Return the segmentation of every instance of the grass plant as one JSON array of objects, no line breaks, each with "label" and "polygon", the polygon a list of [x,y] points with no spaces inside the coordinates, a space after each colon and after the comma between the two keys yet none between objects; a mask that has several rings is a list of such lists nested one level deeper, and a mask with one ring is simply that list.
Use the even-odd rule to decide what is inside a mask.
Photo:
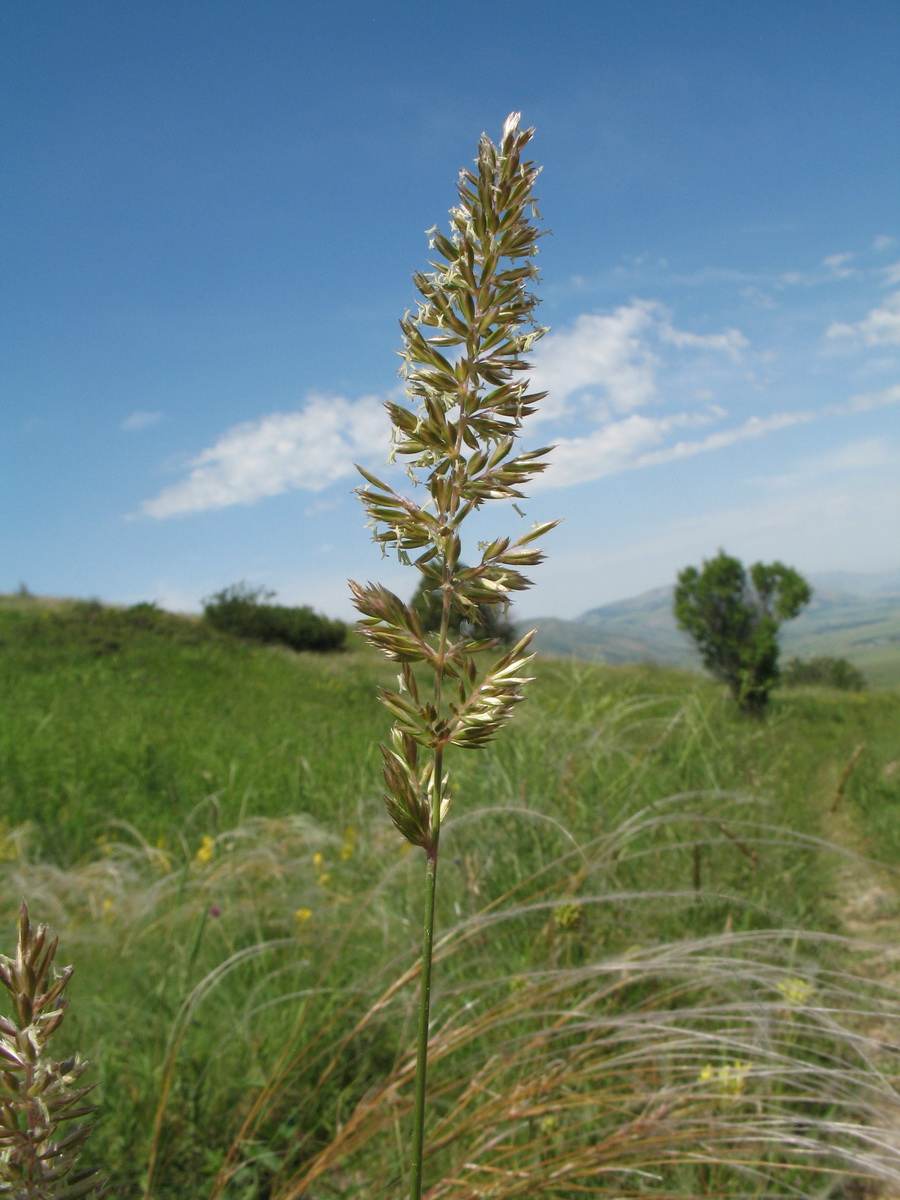
[{"label": "grass plant", "polygon": [[19,910],[17,951],[13,959],[0,954],[0,979],[11,1007],[10,1017],[0,1017],[0,1193],[21,1200],[76,1200],[80,1197],[102,1197],[107,1189],[96,1167],[80,1167],[77,1159],[93,1127],[82,1120],[97,1111],[84,1100],[94,1087],[79,1083],[88,1065],[76,1055],[62,1060],[53,1059],[49,1043],[65,1017],[68,1002],[63,995],[74,968],[54,969],[57,941],[49,939],[46,925],[32,926],[24,901]]},{"label": "grass plant", "polygon": [[[710,824],[695,827],[696,796],[647,806],[590,838],[578,838],[555,816],[513,804],[448,817],[435,949],[434,1012],[430,1038],[430,1103],[424,1150],[429,1196],[566,1197],[609,1190],[615,1195],[851,1195],[854,1178],[900,1182],[900,1154],[893,1131],[900,1112],[892,1078],[900,1000],[893,985],[866,978],[858,946],[837,934],[778,927],[778,910],[740,896],[744,856]],[[354,839],[302,816],[248,820],[180,859],[122,827],[105,852],[71,869],[25,860],[3,866],[3,896],[25,891],[59,926],[85,980],[60,1038],[83,1048],[99,1069],[105,1110],[93,1151],[110,1165],[114,1195],[162,1200],[187,1195],[243,1200],[395,1196],[409,1166],[405,1126],[413,1115],[419,957],[412,944],[421,893],[416,855],[399,852],[392,824],[373,813]],[[740,832],[765,864],[796,863],[811,852],[809,839],[754,825],[751,806]],[[734,872],[706,880],[699,895],[684,878],[686,830],[713,862],[732,850]]]},{"label": "grass plant", "polygon": [[511,593],[529,586],[520,568],[538,564],[544,555],[532,545],[556,523],[537,526],[520,538],[500,537],[480,545],[480,563],[468,568],[461,561],[463,523],[489,500],[522,500],[522,487],[545,466],[546,449],[514,453],[522,423],[545,394],[529,392],[524,354],[545,331],[534,322],[535,296],[528,290],[538,273],[531,261],[539,234],[528,218],[537,211],[533,189],[539,168],[521,157],[534,132],[520,129],[518,112],[509,115],[498,147],[483,134],[474,171],[461,171],[449,238],[432,229],[433,272],[413,276],[421,298],[416,315],[403,318],[403,371],[411,408],[389,401],[386,405],[393,427],[393,453],[407,460],[412,481],[423,484],[428,499],[419,505],[360,467],[367,485],[359,491],[377,542],[417,568],[426,584],[441,596],[437,633],[428,637],[418,612],[382,586],[351,584],[365,639],[400,667],[400,692],[382,688],[381,700],[395,719],[389,745],[382,745],[385,800],[390,817],[407,842],[424,850],[426,862],[423,940],[410,1184],[411,1200],[421,1198],[430,999],[440,827],[450,800],[446,755],[451,748],[478,749],[496,736],[523,696],[532,632],[481,671],[481,655],[497,650],[499,641],[482,630],[484,609],[507,608]]}]

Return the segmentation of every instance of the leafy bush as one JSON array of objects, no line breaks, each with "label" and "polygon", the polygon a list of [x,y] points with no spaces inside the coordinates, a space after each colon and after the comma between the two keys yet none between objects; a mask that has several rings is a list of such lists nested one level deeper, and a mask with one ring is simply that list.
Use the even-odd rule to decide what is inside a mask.
[{"label": "leafy bush", "polygon": [[203,601],[204,617],[213,628],[230,635],[264,643],[283,644],[294,650],[332,651],[344,649],[347,630],[345,623],[321,616],[308,607],[289,607],[268,603],[276,594],[262,587],[254,587],[242,582],[223,589]]},{"label": "leafy bush", "polygon": [[787,686],[820,685],[851,691],[862,691],[867,685],[865,674],[846,659],[824,656],[818,656],[806,660],[795,657],[788,662],[781,675],[781,681]]},{"label": "leafy bush", "polygon": [[765,708],[770,690],[778,678],[778,629],[784,620],[795,617],[811,598],[811,588],[799,573],[779,562],[768,565],[756,562],[747,571],[739,560],[721,552],[714,558],[704,563],[701,571],[691,566],[679,573],[674,596],[674,614],[678,624],[693,640],[706,668],[728,685],[732,695],[744,712],[759,714]]}]

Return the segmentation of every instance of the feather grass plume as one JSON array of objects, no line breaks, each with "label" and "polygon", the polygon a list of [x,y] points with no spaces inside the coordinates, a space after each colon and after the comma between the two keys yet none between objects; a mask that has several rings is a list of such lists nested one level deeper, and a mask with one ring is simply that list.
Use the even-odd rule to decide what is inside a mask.
[{"label": "feather grass plume", "polygon": [[[521,157],[534,132],[520,129],[518,112],[506,120],[499,147],[482,135],[474,170],[462,170],[458,184],[459,204],[451,210],[450,236],[430,229],[433,270],[412,277],[421,297],[416,313],[403,317],[402,373],[411,407],[389,401],[386,406],[393,426],[393,455],[406,460],[411,481],[423,484],[428,496],[422,505],[402,495],[373,474],[361,469],[367,484],[359,490],[377,544],[417,568],[443,599],[437,637],[428,638],[416,613],[382,585],[350,583],[355,604],[362,615],[361,631],[371,644],[400,665],[400,691],[382,690],[381,700],[395,718],[390,745],[382,746],[387,812],[406,841],[424,848],[427,858],[426,907],[411,1196],[421,1195],[422,1134],[436,872],[441,821],[450,799],[443,758],[447,747],[476,749],[496,736],[522,698],[528,675],[530,633],[486,670],[479,671],[479,656],[497,648],[497,642],[477,635],[477,613],[486,606],[508,606],[511,593],[529,587],[522,569],[538,564],[544,556],[533,544],[556,524],[538,525],[516,540],[501,536],[481,547],[481,561],[472,567],[461,566],[463,520],[491,499],[518,501],[528,480],[545,468],[547,449],[516,453],[516,437],[544,393],[528,392],[526,353],[545,330],[533,320],[537,299],[529,289],[538,272],[531,261],[539,235],[529,218],[538,213],[532,190],[540,168]],[[432,673],[430,692],[421,686],[415,669]],[[453,612],[464,618],[461,634],[451,630]]]},{"label": "feather grass plume", "polygon": [[73,973],[72,966],[53,971],[57,940],[48,941],[47,926],[32,926],[24,901],[19,914],[18,944],[15,959],[0,954],[0,979],[13,1005],[11,1019],[0,1016],[0,1194],[22,1200],[75,1200],[79,1197],[101,1197],[107,1191],[95,1168],[79,1168],[77,1158],[92,1128],[90,1124],[59,1126],[91,1115],[96,1109],[83,1101],[94,1085],[79,1086],[78,1082],[88,1065],[77,1056],[58,1062],[49,1057],[48,1042],[63,1021],[68,1002],[62,995]]}]

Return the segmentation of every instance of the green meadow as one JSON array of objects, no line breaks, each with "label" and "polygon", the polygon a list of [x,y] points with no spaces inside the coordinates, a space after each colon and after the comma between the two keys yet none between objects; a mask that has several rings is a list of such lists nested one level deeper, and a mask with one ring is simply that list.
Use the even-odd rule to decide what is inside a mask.
[{"label": "green meadow", "polygon": [[[680,670],[538,659],[528,697],[496,744],[450,761],[452,802],[442,844],[428,1149],[429,1196],[732,1195],[853,1195],[881,1152],[846,1130],[877,1125],[894,1093],[867,1038],[878,1013],[880,1045],[899,1008],[890,981],[863,977],[843,925],[848,871],[883,879],[900,855],[900,692],[778,691],[764,720],[742,718],[715,683]],[[145,606],[131,610],[9,599],[0,608],[0,864],[3,950],[11,952],[19,900],[60,935],[62,962],[75,962],[71,1013],[58,1037],[93,1063],[101,1115],[85,1158],[106,1165],[117,1197],[388,1197],[399,1193],[411,1089],[422,862],[399,838],[383,811],[378,748],[390,722],[375,695],[395,674],[361,646],[324,657],[247,644]],[[821,1171],[813,1192],[799,1173]]]}]

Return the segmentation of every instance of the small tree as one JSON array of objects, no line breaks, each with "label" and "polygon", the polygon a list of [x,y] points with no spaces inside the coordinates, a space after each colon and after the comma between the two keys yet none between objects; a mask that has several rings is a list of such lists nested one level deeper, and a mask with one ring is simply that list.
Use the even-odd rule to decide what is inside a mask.
[{"label": "small tree", "polygon": [[721,552],[714,558],[704,562],[702,570],[690,566],[679,573],[674,596],[674,614],[679,627],[692,638],[707,669],[728,684],[732,695],[744,712],[759,714],[765,708],[770,690],[778,678],[778,631],[782,621],[795,617],[811,598],[811,588],[798,572],[778,562],[768,565],[757,563],[746,570],[740,561]]},{"label": "small tree", "polygon": [[[516,627],[507,612],[498,611],[498,606],[483,604],[476,606],[466,617],[456,610],[451,611],[448,624],[449,631],[455,635],[472,633],[484,638],[492,639],[503,645],[512,645],[516,640]],[[443,592],[433,581],[423,576],[410,602],[410,609],[418,615],[424,631],[428,633],[436,633],[440,631],[443,612]],[[461,561],[457,566],[460,571],[469,570]]]}]

